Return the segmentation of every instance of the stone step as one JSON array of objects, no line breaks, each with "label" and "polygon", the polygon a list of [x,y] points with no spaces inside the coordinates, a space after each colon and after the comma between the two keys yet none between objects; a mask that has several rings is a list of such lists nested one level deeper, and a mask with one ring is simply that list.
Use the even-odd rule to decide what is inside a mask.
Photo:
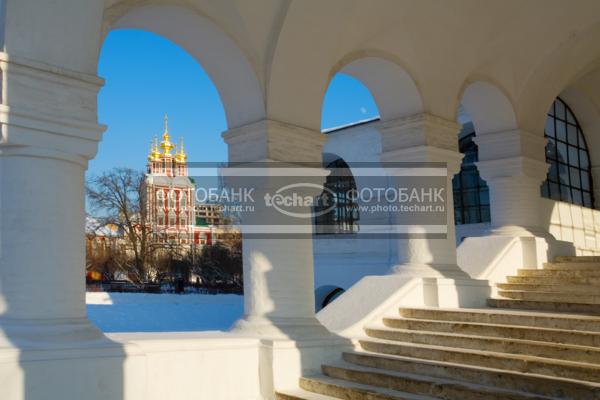
[{"label": "stone step", "polygon": [[441,361],[499,369],[550,376],[567,378],[592,382],[600,380],[600,365],[544,358],[527,355],[516,355],[504,353],[447,347],[435,345],[429,345],[406,342],[401,342],[378,339],[360,339],[359,343],[363,349],[370,352]]},{"label": "stone step", "polygon": [[595,262],[600,263],[600,256],[557,256],[559,257],[555,257],[555,262]]},{"label": "stone step", "polygon": [[517,354],[587,363],[600,364],[600,347],[580,346],[501,337],[468,335],[455,333],[447,333],[436,331],[411,330],[374,327],[367,327],[365,330],[368,336],[381,339],[430,345],[489,351],[503,353]]},{"label": "stone step", "polygon": [[593,278],[573,277],[571,276],[565,277],[543,276],[545,277],[527,276],[507,276],[507,283],[518,284],[529,284],[552,285],[586,286],[591,286],[600,291],[600,277]]},{"label": "stone step", "polygon": [[276,391],[275,396],[275,400],[335,400],[340,398],[328,396],[316,393],[301,389],[294,389],[292,390],[284,390]]},{"label": "stone step", "polygon": [[510,309],[544,311],[557,312],[578,313],[595,316],[600,315],[600,305],[594,304],[585,304],[569,303],[545,301],[531,301],[517,300],[505,298],[489,298],[486,303],[491,307]]},{"label": "stone step", "polygon": [[553,292],[557,292],[577,294],[600,294],[600,286],[588,285],[566,284],[565,282],[555,284],[547,283],[544,278],[539,280],[545,283],[499,283],[496,286],[500,289],[505,290],[528,291]]},{"label": "stone step", "polygon": [[595,263],[589,262],[551,262],[549,263],[543,263],[544,269],[551,270],[587,270],[596,271],[600,270],[600,263],[594,262]]},{"label": "stone step", "polygon": [[571,293],[557,292],[528,291],[518,290],[498,290],[498,295],[506,298],[518,300],[533,301],[558,302],[580,304],[595,304],[600,310],[600,294]]},{"label": "stone step", "polygon": [[398,356],[377,354],[356,351],[343,353],[344,360],[355,365],[397,372],[407,375],[418,375],[441,379],[445,379],[482,385],[499,389],[521,391],[560,398],[581,399],[600,399],[600,385],[593,383],[568,379],[561,377],[553,377],[531,374],[527,374],[511,371],[437,361],[425,360],[415,358]]},{"label": "stone step", "polygon": [[[437,379],[423,376],[413,376],[394,372],[354,366],[338,365],[324,365],[323,370],[328,376],[352,382],[367,383],[380,387],[384,390],[397,390],[412,391],[421,395],[434,395],[441,399],[466,399],[473,400],[477,399],[504,400],[540,400],[557,399],[553,397],[543,396],[516,391],[487,387],[478,384]],[[356,399],[352,393],[343,399]],[[394,399],[397,397],[389,397]]]},{"label": "stone step", "polygon": [[544,277],[565,278],[569,279],[574,278],[600,278],[600,270],[588,270],[590,269],[583,270],[579,270],[575,269],[571,270],[553,269],[518,269],[518,276]]},{"label": "stone step", "polygon": [[[489,400],[542,400],[557,399],[552,397],[527,393],[521,391],[502,389],[469,382],[444,379],[420,375],[407,374],[386,369],[386,370],[348,364],[338,364],[336,365],[324,365],[322,369],[324,374],[331,378],[368,385],[395,391],[409,392],[420,395],[435,396],[435,398],[447,399],[476,400],[484,399]],[[349,394],[343,399],[353,399],[358,398]]]},{"label": "stone step", "polygon": [[558,329],[542,327],[535,327],[519,325],[498,324],[490,323],[477,323],[454,321],[426,320],[419,319],[397,318],[393,318],[385,317],[383,321],[384,326],[396,329],[408,329],[412,330],[469,335],[492,337],[510,339],[515,339],[568,345],[594,347],[600,347],[600,332],[588,331],[580,331],[573,329]]},{"label": "stone step", "polygon": [[[440,398],[405,392],[375,385],[359,380],[338,379],[325,375],[311,377],[303,377],[300,381],[300,387],[305,390],[322,396],[326,396],[325,399],[333,398],[338,399],[365,400],[439,400]],[[328,366],[323,366],[324,373]]]},{"label": "stone step", "polygon": [[[398,314],[407,319],[419,319],[431,321],[438,321],[442,324],[434,327],[441,330],[444,325],[449,333],[454,329],[464,329],[463,333],[467,332],[471,325],[485,324],[491,325],[491,329],[496,329],[497,325],[505,325],[528,328],[527,332],[536,330],[534,328],[544,328],[596,332],[600,332],[600,317],[596,316],[560,314],[547,312],[489,308],[481,309],[452,309],[430,308],[401,308]],[[519,336],[510,331],[509,334],[522,339],[539,340],[540,336]],[[575,344],[592,345],[596,342],[581,342]],[[475,326],[475,330],[481,333],[481,327]]]}]

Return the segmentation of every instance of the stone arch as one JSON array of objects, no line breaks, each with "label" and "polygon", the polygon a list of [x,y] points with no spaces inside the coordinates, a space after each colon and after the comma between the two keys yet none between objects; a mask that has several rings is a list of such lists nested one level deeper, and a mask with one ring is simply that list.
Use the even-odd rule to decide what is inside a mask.
[{"label": "stone arch", "polygon": [[[465,124],[462,130],[467,130],[471,139],[461,143],[466,137],[458,138],[460,151],[467,155],[461,164],[460,173],[455,176],[453,182],[460,200],[455,208],[457,224],[480,223],[494,221],[494,209],[498,209],[501,202],[497,199],[503,192],[494,188],[487,179],[491,177],[486,170],[485,163],[491,159],[508,157],[508,154],[498,154],[499,147],[496,143],[510,140],[511,132],[516,132],[519,127],[513,105],[508,96],[500,87],[487,80],[476,80],[465,83],[460,99],[460,104],[457,109],[457,116],[462,110],[467,114],[472,124]],[[473,193],[476,187],[477,196],[472,196],[468,193]],[[474,211],[474,216],[464,210]],[[482,160],[484,165],[482,170]]]},{"label": "stone arch", "polygon": [[483,134],[514,130],[518,128],[517,120],[513,105],[506,94],[494,84],[484,81],[475,81],[467,85],[464,90],[461,97],[461,103],[473,123],[476,133]]},{"label": "stone arch", "polygon": [[323,285],[316,289],[315,290],[315,305],[316,311],[319,311],[325,307],[345,292],[345,289],[335,285]]},{"label": "stone arch", "polygon": [[343,159],[343,157],[342,157],[337,154],[330,152],[323,152],[322,157],[322,163],[324,168],[332,162],[338,159]]},{"label": "stone arch", "polygon": [[[596,104],[588,91],[591,89],[584,79],[562,91],[559,96],[569,107],[575,116],[582,129],[590,159],[591,171],[595,199],[597,209],[600,195],[600,109]],[[600,70],[596,70],[594,74],[600,74]]]},{"label": "stone arch", "polygon": [[[332,79],[339,72],[347,74],[360,81],[372,94],[382,119],[388,120],[424,111],[423,99],[413,70],[407,67],[392,54],[378,49],[364,49],[345,51],[333,54],[328,47],[332,45],[330,37],[324,37],[322,41],[313,45],[312,52],[316,55],[309,59],[292,52],[289,47],[281,46],[277,48],[270,71],[268,87],[268,116],[272,118],[315,130],[320,129],[323,100]],[[280,43],[291,34],[284,30]],[[287,78],[295,73],[297,78],[292,80]]]},{"label": "stone arch", "polygon": [[[335,206],[333,210],[329,208],[331,203],[327,203],[322,206],[318,206],[315,210],[330,210],[324,214],[316,216],[314,221],[315,233],[320,234],[343,234],[356,233],[358,229],[360,217],[358,203],[349,196],[350,192],[356,191],[358,187],[357,181],[351,167],[347,161],[333,153],[323,153],[323,167],[330,171],[324,184],[325,189],[321,195],[330,201],[334,201]],[[338,219],[332,219],[332,215],[336,215]]]},{"label": "stone arch", "polygon": [[205,70],[215,85],[224,107],[229,129],[248,124],[266,118],[264,97],[257,74],[248,58],[236,43],[211,20],[186,8],[179,6],[154,4],[131,8],[123,11],[120,15],[112,17],[105,29],[105,35],[109,30],[124,29],[139,29],[157,34],[172,41],[187,51]]},{"label": "stone arch", "polygon": [[594,103],[594,102],[584,90],[586,90],[580,85],[573,85],[559,93],[559,97],[571,108],[583,130],[588,147],[591,162],[593,166],[600,166],[600,132],[600,109]]},{"label": "stone arch", "polygon": [[547,111],[555,99],[563,91],[582,78],[600,67],[600,47],[597,42],[600,35],[600,23],[596,23],[576,35],[571,35],[568,40],[564,41],[545,57],[530,71],[528,79],[521,86],[521,91],[517,103],[518,107],[516,111],[521,125],[529,131],[543,134]]},{"label": "stone arch", "polygon": [[421,94],[414,79],[404,67],[389,58],[377,53],[363,52],[344,57],[330,73],[330,79],[337,73],[347,74],[357,79],[367,87],[375,100],[382,121],[388,121],[423,112],[424,108]]}]

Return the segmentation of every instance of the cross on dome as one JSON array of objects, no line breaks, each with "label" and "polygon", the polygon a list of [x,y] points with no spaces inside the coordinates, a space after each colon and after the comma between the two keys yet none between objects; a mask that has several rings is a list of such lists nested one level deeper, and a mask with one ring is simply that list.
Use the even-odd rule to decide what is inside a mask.
[{"label": "cross on dome", "polygon": [[[164,119],[164,129],[160,145],[156,136],[152,139],[150,151],[148,157],[148,162],[160,161],[165,158],[169,158],[174,159],[175,162],[180,163],[186,163],[187,159],[187,155],[185,152],[183,138],[181,137],[179,141],[179,145],[174,144],[170,139],[170,136],[168,122],[168,114],[165,114]],[[170,154],[174,150],[176,154]],[[162,149],[162,152],[158,149]]]},{"label": "cross on dome", "polygon": [[176,161],[182,163],[186,162],[187,158],[187,156],[184,149],[184,144],[182,136],[177,150],[176,148],[176,153],[175,157]]},{"label": "cross on dome", "polygon": [[175,145],[170,141],[170,137],[168,127],[168,116],[169,115],[165,114],[164,121],[164,131],[162,137],[163,139],[160,145],[163,151],[163,155],[167,156],[171,156],[171,152]]}]

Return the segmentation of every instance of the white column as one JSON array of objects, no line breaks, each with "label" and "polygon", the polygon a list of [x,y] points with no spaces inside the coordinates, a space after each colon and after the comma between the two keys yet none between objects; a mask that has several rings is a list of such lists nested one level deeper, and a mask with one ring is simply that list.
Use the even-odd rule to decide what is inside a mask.
[{"label": "white column", "polygon": [[[84,175],[88,160],[95,155],[99,139],[104,128],[96,123],[96,95],[103,82],[95,77],[46,67],[0,54],[0,68],[3,74],[3,103],[0,107],[0,122],[2,126],[2,139],[0,143],[0,317],[5,335],[13,327],[20,330],[20,320],[48,327],[54,325],[73,325],[67,331],[87,330],[97,332],[87,321],[85,312]],[[41,329],[27,331],[40,336],[44,334]]]},{"label": "white column", "polygon": [[[237,329],[265,336],[309,337],[328,334],[315,317],[313,252],[311,234],[294,238],[257,238],[243,232],[245,316],[237,325]],[[261,162],[268,166],[270,162],[283,162],[290,166],[305,167],[310,164],[311,183],[320,185],[325,181],[326,172],[322,169],[313,167],[321,162],[321,151],[325,136],[318,132],[271,120],[265,120],[228,131],[222,134],[229,147],[229,161],[242,166],[246,163]],[[279,224],[302,224],[307,232],[312,232],[312,219],[300,220],[280,214],[272,208],[263,207],[259,210],[242,216],[244,226],[269,221]],[[276,189],[277,179],[265,178],[252,196],[258,201],[263,201],[263,192]],[[307,195],[316,196],[321,190],[307,191]]]},{"label": "white column", "polygon": [[84,236],[82,232],[84,217],[84,161],[58,152],[31,146],[7,146],[3,144],[0,148],[0,278],[2,286],[2,301],[0,305],[3,317],[16,319],[85,318],[84,288]]},{"label": "white column", "polygon": [[133,347],[125,354],[123,346],[108,339],[87,319],[85,306],[84,175],[88,160],[94,156],[104,127],[96,124],[96,97],[102,81],[97,78],[25,60],[13,59],[0,52],[3,97],[0,106],[0,355],[0,376],[4,379],[0,389],[0,398],[10,400],[49,398],[81,398],[82,393],[91,400],[144,397],[142,381],[145,371],[145,361]]},{"label": "white column", "polygon": [[540,186],[545,179],[548,167],[545,161],[544,151],[547,140],[541,135],[535,135],[524,131],[514,130],[501,132],[485,133],[477,132],[475,138],[479,152],[479,160],[477,166],[481,176],[489,185],[492,230],[493,234],[504,234],[514,236],[525,236],[546,235],[547,229],[542,226],[540,203]]},{"label": "white column", "polygon": [[381,158],[382,162],[396,162],[443,163],[447,166],[446,193],[446,211],[447,235],[444,239],[416,237],[396,240],[396,251],[393,272],[415,276],[447,277],[452,278],[463,278],[467,275],[458,268],[456,258],[454,215],[452,192],[452,176],[459,171],[462,154],[457,151],[458,135],[460,127],[457,123],[428,114],[419,114],[395,120],[383,122],[379,128],[382,135],[382,151]]}]

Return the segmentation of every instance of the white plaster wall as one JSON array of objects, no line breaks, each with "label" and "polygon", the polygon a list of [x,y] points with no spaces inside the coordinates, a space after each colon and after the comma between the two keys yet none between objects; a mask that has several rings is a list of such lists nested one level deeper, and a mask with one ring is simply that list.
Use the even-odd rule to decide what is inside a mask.
[{"label": "white plaster wall", "polygon": [[547,221],[548,231],[558,240],[569,242],[573,244],[577,255],[600,255],[600,211],[571,204],[543,198],[541,202],[542,210],[544,221]]},{"label": "white plaster wall", "polygon": [[[135,348],[137,352],[143,355],[143,367],[138,363],[135,368],[123,371],[124,388],[131,386],[139,388],[141,384],[143,395],[139,393],[132,394],[137,399],[152,400],[185,400],[200,399],[223,400],[254,400],[263,398],[260,392],[259,365],[259,352],[260,344],[258,339],[236,337],[231,334],[201,333],[130,333],[106,335],[116,343],[122,343],[125,349]],[[125,396],[124,400],[132,400],[134,397]]]},{"label": "white plaster wall", "polygon": [[544,239],[532,237],[496,236],[466,237],[457,248],[457,262],[461,269],[475,279],[481,279],[489,281],[492,287],[499,282],[504,282],[507,275],[515,275],[518,268],[536,268],[547,259],[540,260],[537,255],[547,250],[547,245]]},{"label": "white plaster wall", "polygon": [[[340,235],[316,235],[313,241],[313,245],[315,268],[315,289],[328,284],[347,289],[366,275],[382,275],[387,273],[390,267],[390,240],[358,238],[350,233]],[[362,163],[370,163],[379,164],[379,154],[381,150],[381,135],[376,128],[379,123],[375,121],[370,123],[329,132],[323,150],[324,165],[340,157],[346,161],[351,169],[358,167]],[[365,186],[369,178],[355,173],[355,180],[358,188]],[[367,223],[376,223],[368,214],[360,215],[359,225]],[[381,221],[384,225],[388,221]]]},{"label": "white plaster wall", "polygon": [[470,237],[481,236],[485,234],[489,230],[491,225],[488,221],[484,223],[472,224],[466,224],[456,225],[456,238],[457,246],[459,246],[462,241],[466,238]]},{"label": "white plaster wall", "polygon": [[344,237],[354,235],[321,235],[314,238],[315,270],[315,289],[328,284],[347,289],[363,277],[367,275],[385,275],[390,269],[390,252],[388,240],[376,239],[359,239],[355,237]]},{"label": "white plaster wall", "polygon": [[[126,333],[106,335],[109,340],[80,342],[65,349],[64,343],[57,347],[47,342],[43,350],[4,349],[0,350],[0,400],[42,399],[115,400],[246,400],[271,399],[273,394],[263,393],[273,387],[267,385],[261,388],[260,369],[268,370],[268,363],[260,363],[261,344],[259,339],[237,337],[229,333],[204,332],[166,333]],[[287,376],[298,377],[300,367],[290,362],[288,370],[281,370]]]}]

